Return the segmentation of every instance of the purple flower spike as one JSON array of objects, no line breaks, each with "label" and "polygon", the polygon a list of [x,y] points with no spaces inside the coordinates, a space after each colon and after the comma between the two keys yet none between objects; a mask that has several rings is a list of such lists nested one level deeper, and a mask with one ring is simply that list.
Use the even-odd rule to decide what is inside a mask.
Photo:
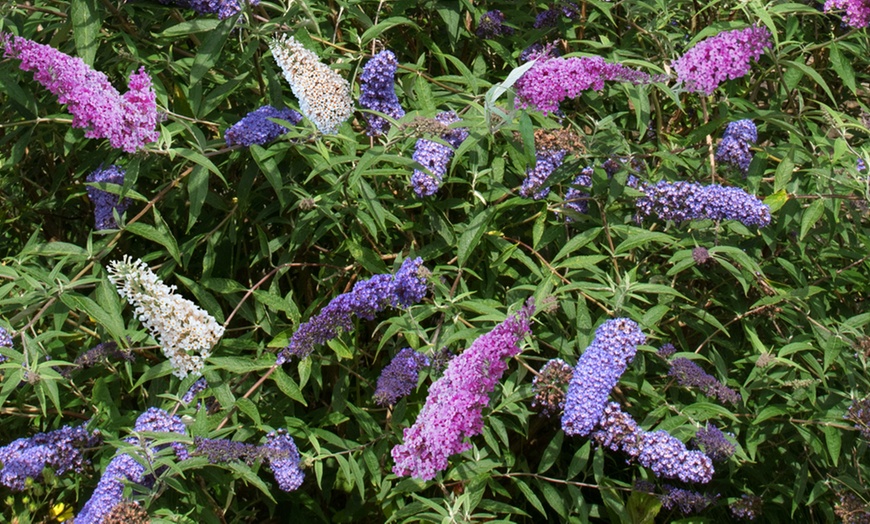
[{"label": "purple flower spike", "polygon": [[766,27],[751,27],[741,30],[725,31],[700,42],[673,63],[673,68],[677,73],[678,81],[683,83],[688,91],[698,92],[710,95],[723,81],[744,77],[750,70],[750,59],[758,61],[766,48],[771,48],[771,34]]},{"label": "purple flower spike", "polygon": [[432,480],[440,470],[448,468],[448,458],[452,455],[471,449],[470,438],[483,432],[482,410],[489,404],[489,396],[507,368],[505,360],[520,353],[519,341],[530,332],[530,319],[535,307],[529,304],[516,314],[509,317],[491,331],[477,339],[466,351],[452,359],[443,375],[430,388],[426,402],[413,426],[404,430],[404,443],[394,447],[391,454],[395,462],[393,470],[397,476],[410,476],[423,480]]},{"label": "purple flower spike", "polygon": [[304,480],[304,474],[299,467],[301,457],[293,439],[285,430],[282,429],[267,435],[267,442],[264,446],[266,456],[280,489],[287,492],[297,490]]},{"label": "purple flower spike", "polygon": [[[418,170],[414,170],[411,179],[412,188],[418,197],[430,196],[436,193],[442,182],[454,153],[453,152],[469,135],[467,128],[453,128],[440,137],[449,144],[449,146],[426,139],[418,139],[412,159],[425,167],[431,174]],[[437,121],[445,125],[449,125],[460,120],[456,113],[452,112],[442,112],[435,117]]]},{"label": "purple flower spike", "polygon": [[[403,117],[405,112],[400,103],[395,91],[395,76],[398,64],[395,54],[389,50],[384,50],[379,53],[369,60],[363,68],[361,78],[359,104],[363,108],[384,113],[395,119]],[[371,137],[384,134],[388,127],[388,121],[380,116],[366,113],[365,117],[368,123],[368,133]]]},{"label": "purple flower spike", "polygon": [[[6,329],[0,327],[0,347],[11,349],[13,348],[13,340],[11,336]],[[3,355],[0,355],[0,362],[3,362],[7,360],[7,357]]]},{"label": "purple flower spike", "polygon": [[645,184],[640,188],[646,195],[636,201],[638,221],[653,214],[663,220],[672,220],[676,222],[699,219],[723,220],[728,219],[737,220],[747,226],[765,227],[771,222],[770,208],[755,196],[735,187],[727,187],[714,184],[707,186],[685,181],[671,182],[660,181],[654,184]]},{"label": "purple flower spike", "polygon": [[36,480],[41,479],[44,467],[49,467],[54,470],[55,474],[60,475],[68,471],[81,472],[88,461],[83,454],[83,448],[95,447],[101,442],[98,433],[90,433],[82,426],[73,428],[66,426],[60,429],[46,433],[40,433],[28,438],[20,438],[0,448],[0,462],[3,466],[0,470],[0,483],[14,491],[23,491],[27,486],[26,482],[28,478]]},{"label": "purple flower spike", "polygon": [[480,19],[476,31],[476,35],[482,38],[489,39],[493,39],[502,35],[512,35],[514,32],[513,28],[504,25],[505,14],[498,10],[492,10],[483,14]]},{"label": "purple flower spike", "polygon": [[197,395],[208,387],[207,380],[203,377],[201,377],[195,381],[188,390],[183,396],[181,400],[183,404],[189,404],[195,399]]},{"label": "purple flower spike", "polygon": [[[212,14],[218,14],[219,19],[223,20],[236,15],[242,10],[243,0],[159,0],[162,4],[167,5],[174,4],[182,8],[192,9],[201,15]],[[253,6],[259,5],[259,0],[248,0],[247,3]]]},{"label": "purple flower spike", "polygon": [[[579,214],[584,214],[588,213],[588,199],[590,194],[575,187],[571,187],[565,194],[565,202],[563,205],[564,208]],[[593,168],[587,165],[581,172],[571,183],[572,186],[592,187],[592,180]],[[566,215],[566,222],[573,222],[573,218]]]},{"label": "purple flower spike", "polygon": [[[91,497],[74,520],[74,524],[101,524],[114,507],[122,502],[125,481],[150,486],[154,480],[145,470],[144,466],[131,456],[127,454],[121,454],[112,459],[103,474],[94,492]],[[185,434],[185,426],[179,417],[170,415],[165,411],[153,407],[144,412],[137,420],[133,430],[140,432],[146,431]],[[180,460],[189,459],[189,454],[183,444],[175,442],[172,446]],[[138,443],[137,439],[131,437],[125,440],[129,443]]]},{"label": "purple flower spike", "polygon": [[289,109],[277,109],[269,105],[265,105],[249,113],[225,132],[225,139],[228,146],[240,145],[248,147],[254,144],[263,145],[274,140],[287,132],[287,128],[269,119],[274,118],[284,120],[294,125],[300,124],[302,116],[299,112]]},{"label": "purple flower spike", "polygon": [[721,430],[714,426],[710,425],[699,429],[694,439],[694,444],[698,447],[709,457],[716,462],[724,462],[734,455],[736,449],[734,444],[729,441]]},{"label": "purple flower spike", "polygon": [[735,165],[745,174],[748,172],[752,158],[751,145],[757,141],[757,128],[751,120],[745,119],[729,123],[723,136],[723,138],[716,150],[715,159],[718,161]]},{"label": "purple flower spike", "polygon": [[278,355],[276,363],[280,366],[293,356],[304,358],[312,352],[315,346],[336,337],[341,330],[349,331],[353,328],[352,319],[353,315],[372,321],[377,313],[388,307],[408,307],[422,300],[427,291],[426,277],[429,272],[422,265],[422,258],[409,259],[404,261],[399,271],[394,275],[386,274],[374,276],[368,280],[358,282],[351,292],[339,295],[333,299],[315,316],[300,326],[291,338],[288,344]]},{"label": "purple flower spike", "polygon": [[20,69],[34,72],[34,79],[56,96],[60,104],[66,104],[73,117],[72,126],[85,129],[85,138],[108,138],[112,147],[131,153],[160,138],[156,128],[158,117],[156,106],[156,96],[153,90],[150,76],[141,68],[130,76],[127,91],[123,96],[112,86],[105,74],[94,70],[79,58],[69,56],[51,47],[3,32],[0,36],[0,43],[5,44],[5,56],[21,60]]},{"label": "purple flower spike", "polygon": [[734,405],[738,404],[741,399],[740,394],[729,388],[720,382],[714,377],[704,372],[702,368],[690,360],[683,358],[677,358],[670,362],[669,376],[675,377],[679,384],[686,387],[697,387],[706,395]]},{"label": "purple flower spike", "polygon": [[384,406],[395,404],[399,399],[411,393],[416,386],[420,369],[429,365],[429,359],[424,355],[410,348],[403,348],[382,371],[378,379],[374,397],[377,404]]},{"label": "purple flower spike", "polygon": [[870,25],[870,0],[826,0],[824,7],[824,12],[829,12],[833,10],[844,10],[843,22],[852,27],[861,29]]},{"label": "purple flower spike", "polygon": [[567,393],[562,421],[562,427],[567,435],[589,435],[601,419],[609,395],[628,365],[634,358],[638,346],[645,343],[646,338],[636,323],[629,319],[620,318],[606,321],[595,331],[595,338],[580,358],[574,371]]},{"label": "purple flower spike", "polygon": [[550,188],[545,186],[551,174],[560,167],[566,154],[565,150],[546,150],[536,152],[536,163],[534,169],[528,169],[525,178],[519,191],[522,196],[536,200],[544,199],[550,193]]},{"label": "purple flower spike", "polygon": [[663,485],[666,494],[660,497],[663,506],[667,509],[678,509],[682,514],[687,515],[701,512],[714,504],[719,499],[718,495],[711,495],[675,487],[668,485]]},{"label": "purple flower spike", "polygon": [[593,433],[592,438],[603,446],[613,450],[621,450],[644,466],[650,468],[657,477],[675,478],[685,482],[707,483],[711,480],[714,470],[711,459],[701,451],[689,451],[681,441],[662,430],[651,432],[643,431],[629,414],[624,413],[616,403],[607,403],[602,411],[599,430]]},{"label": "purple flower spike", "polygon": [[518,105],[523,108],[530,106],[544,113],[557,112],[561,101],[574,98],[591,89],[598,91],[603,89],[605,81],[629,82],[635,84],[649,83],[652,79],[648,74],[618,64],[606,62],[602,57],[549,58],[545,55],[537,54],[538,62],[522,75],[516,84]]},{"label": "purple flower spike", "polygon": [[[118,195],[104,191],[89,185],[86,190],[88,196],[94,205],[95,225],[95,230],[116,229],[119,225],[115,222],[113,211],[117,211],[119,216],[123,214],[132,202],[130,198],[124,198],[119,201]],[[106,169],[98,169],[86,177],[86,182],[97,183],[101,182],[119,185],[124,185],[125,170],[115,165],[111,165]]]}]

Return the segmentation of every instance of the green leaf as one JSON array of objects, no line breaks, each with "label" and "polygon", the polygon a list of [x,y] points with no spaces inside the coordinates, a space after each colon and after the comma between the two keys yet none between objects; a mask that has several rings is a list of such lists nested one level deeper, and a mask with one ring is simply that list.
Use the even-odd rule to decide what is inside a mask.
[{"label": "green leaf", "polygon": [[845,57],[836,43],[832,42],[829,48],[831,66],[836,73],[850,91],[855,94],[857,90],[855,72],[850,61]]},{"label": "green leaf", "polygon": [[542,515],[546,516],[548,514],[540,500],[526,483],[520,479],[512,477],[513,481],[526,498]]},{"label": "green leaf", "polygon": [[822,426],[822,429],[825,435],[825,441],[833,463],[836,468],[842,447],[841,430],[838,428],[831,426]]},{"label": "green leaf", "polygon": [[307,404],[299,386],[296,382],[279,367],[277,367],[271,377],[282,392],[290,398],[307,407]]},{"label": "green leaf", "polygon": [[207,32],[215,30],[220,23],[220,20],[212,18],[195,18],[197,19],[176,24],[163,31],[159,36],[166,39],[176,39],[179,37],[202,32]]},{"label": "green leaf", "polygon": [[125,229],[131,233],[164,246],[175,261],[180,264],[180,253],[177,242],[168,229],[159,228],[139,222],[135,222],[127,225]]},{"label": "green leaf", "polygon": [[70,18],[73,28],[73,37],[76,47],[77,55],[88,65],[93,67],[98,46],[101,40],[99,33],[101,22],[95,0],[71,0],[70,9]]},{"label": "green leaf", "polygon": [[796,61],[784,60],[783,63],[792,65],[805,74],[811,77],[824,91],[836,106],[837,103],[828,85],[817,71],[816,71],[811,67],[800,61]]},{"label": "green leaf", "polygon": [[495,213],[495,208],[488,208],[476,215],[466,229],[459,238],[457,253],[457,258],[459,266],[464,266],[468,258],[475,248],[479,247],[480,242],[488,227],[490,221]]},{"label": "green leaf", "polygon": [[255,404],[248,398],[241,397],[236,400],[235,405],[238,409],[240,411],[252,419],[257,425],[257,426],[261,425],[261,419],[259,411]]},{"label": "green leaf", "polygon": [[803,240],[805,237],[822,216],[824,212],[824,200],[820,198],[814,201],[804,212],[801,219],[801,226],[799,240]]},{"label": "green leaf", "polygon": [[239,357],[210,357],[207,361],[210,366],[219,369],[224,369],[236,374],[241,374],[269,368],[274,365],[274,358],[262,358],[258,359]]},{"label": "green leaf", "polygon": [[122,341],[124,338],[124,326],[122,318],[117,315],[111,315],[90,298],[78,294],[74,292],[65,292],[60,297],[61,301],[71,309],[85,313],[94,320],[96,324],[104,327],[112,336],[117,341]]},{"label": "green leaf", "polygon": [[790,199],[785,189],[781,189],[770,195],[764,199],[763,203],[769,206],[771,213],[774,213],[780,209]]},{"label": "green leaf", "polygon": [[553,438],[545,449],[538,467],[538,474],[543,474],[551,468],[559,456],[561,451],[564,434],[562,431],[557,431]]},{"label": "green leaf", "polygon": [[190,205],[188,211],[189,214],[187,232],[189,232],[197,220],[201,212],[202,207],[208,193],[208,173],[202,166],[196,166],[191,173],[188,179],[187,187]]},{"label": "green leaf", "polygon": [[409,25],[416,31],[420,31],[420,27],[415,23],[409,19],[404,17],[397,16],[387,18],[375,25],[366,29],[360,39],[360,45],[364,47],[373,39],[378,38],[381,34],[394,27],[405,25]]}]

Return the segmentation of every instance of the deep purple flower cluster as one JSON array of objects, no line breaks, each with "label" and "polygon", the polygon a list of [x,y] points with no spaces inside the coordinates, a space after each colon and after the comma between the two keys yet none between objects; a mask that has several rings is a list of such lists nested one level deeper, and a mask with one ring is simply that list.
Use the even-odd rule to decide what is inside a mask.
[{"label": "deep purple flower cluster", "polygon": [[742,30],[724,31],[714,36],[701,41],[673,63],[673,68],[677,73],[678,81],[683,83],[687,90],[710,95],[724,80],[741,78],[749,72],[751,59],[758,61],[766,48],[772,47],[769,29],[763,27],[750,27]]},{"label": "deep purple flower cluster", "polygon": [[745,174],[748,172],[752,158],[751,147],[757,140],[757,128],[751,120],[746,119],[735,121],[728,124],[722,140],[718,146],[714,157],[718,161],[732,164],[736,166]]},{"label": "deep purple flower cluster", "polygon": [[856,159],[856,169],[858,172],[862,172],[866,170],[867,166],[864,160],[864,159],[860,157]]},{"label": "deep purple flower cluster", "polygon": [[159,134],[156,130],[157,121],[156,96],[153,90],[150,76],[141,68],[130,76],[127,91],[123,96],[112,86],[105,74],[94,70],[79,58],[69,56],[51,47],[2,32],[0,41],[5,47],[5,56],[21,60],[20,69],[34,72],[34,79],[59,98],[58,103],[66,104],[73,117],[72,127],[84,128],[86,138],[108,138],[112,147],[131,153],[158,139]]},{"label": "deep purple flower cluster", "polygon": [[567,435],[589,435],[598,424],[602,416],[609,395],[628,365],[633,359],[639,345],[644,344],[646,338],[637,323],[629,319],[619,318],[606,321],[596,330],[594,339],[580,358],[575,369],[567,392],[562,421],[562,428]]},{"label": "deep purple flower cluster", "polygon": [[557,24],[560,15],[564,16],[572,20],[577,18],[581,12],[579,7],[576,3],[563,1],[558,3],[549,9],[541,12],[536,17],[533,27],[537,29],[548,27],[553,27]]},{"label": "deep purple flower cluster", "polygon": [[[6,329],[0,327],[0,347],[12,349],[13,347],[13,340],[11,336]],[[0,364],[8,359],[5,355],[0,355]]]},{"label": "deep purple flower cluster", "polygon": [[410,348],[403,348],[382,371],[378,379],[374,397],[377,404],[384,406],[395,404],[399,399],[409,394],[417,385],[419,370],[429,365],[429,359],[424,355]]},{"label": "deep purple flower cluster", "polygon": [[341,330],[349,331],[353,328],[352,319],[353,315],[372,321],[376,313],[390,306],[397,307],[407,307],[422,300],[427,291],[426,276],[429,272],[422,265],[422,258],[407,258],[395,275],[388,274],[376,275],[368,280],[358,282],[350,292],[339,295],[333,299],[316,315],[300,326],[290,339],[289,343],[278,355],[277,364],[281,365],[293,356],[304,358],[312,352],[315,346],[336,337]]},{"label": "deep purple flower cluster", "polygon": [[[405,112],[400,103],[395,91],[395,76],[398,64],[395,54],[388,49],[380,52],[367,62],[360,77],[360,90],[359,103],[362,108],[383,113],[395,119],[403,117]],[[377,115],[366,113],[365,117],[368,123],[368,135],[375,136],[385,133],[389,122],[384,118]]]},{"label": "deep purple flower cluster", "polygon": [[210,463],[215,464],[236,461],[242,461],[249,465],[253,465],[255,461],[264,457],[264,447],[226,439],[211,439],[198,436],[194,438],[194,448],[191,453],[194,456],[203,456],[207,457]]},{"label": "deep purple flower cluster", "polygon": [[560,414],[563,408],[566,389],[573,375],[573,368],[563,360],[558,358],[549,360],[540,370],[540,374],[533,379],[532,390],[534,397],[531,406],[540,408],[543,415],[548,416]]},{"label": "deep purple flower cluster", "polygon": [[714,471],[711,459],[699,451],[691,451],[679,440],[662,430],[648,432],[641,429],[631,416],[623,412],[617,403],[607,403],[604,407],[600,421],[600,428],[592,434],[592,438],[601,445],[612,450],[620,450],[637,460],[642,466],[650,468],[657,477],[675,478],[685,482],[708,483],[712,478]]},{"label": "deep purple flower cluster", "polygon": [[715,426],[709,425],[698,430],[693,441],[694,445],[702,451],[715,462],[726,462],[735,452],[735,445],[726,438],[724,433]]},{"label": "deep purple flower cluster", "polygon": [[548,43],[545,45],[537,42],[532,44],[521,52],[519,59],[520,62],[526,62],[530,60],[555,58],[561,56],[559,49],[552,43]]},{"label": "deep purple flower cluster", "polygon": [[[125,480],[139,484],[150,485],[154,479],[146,473],[144,466],[131,456],[127,454],[121,454],[112,459],[103,474],[94,492],[91,497],[74,520],[74,524],[100,524],[116,505],[122,502]],[[179,417],[167,414],[164,410],[152,407],[138,417],[134,427],[134,431],[141,432],[169,432],[181,434],[185,434],[185,426]],[[189,454],[184,446],[177,442],[171,444],[179,459],[183,460],[189,458]],[[125,440],[129,443],[136,443],[137,439],[131,437]]]},{"label": "deep purple flower cluster", "polygon": [[870,0],[826,0],[823,11],[828,12],[839,9],[845,10],[843,17],[843,22],[852,27],[859,28],[867,27],[870,23]]},{"label": "deep purple flower cluster", "polygon": [[549,177],[562,163],[566,154],[566,150],[545,150],[536,152],[536,163],[534,168],[527,170],[525,178],[519,191],[522,196],[537,200],[545,198],[550,193],[550,187],[545,187]]},{"label": "deep purple flower cluster", "polygon": [[119,349],[117,344],[113,341],[108,341],[99,344],[80,355],[73,362],[74,365],[64,368],[61,374],[68,377],[74,370],[85,369],[89,368],[102,361],[108,359],[113,359],[131,362],[135,361],[136,355],[131,351]]},{"label": "deep purple flower cluster", "polygon": [[54,470],[55,474],[60,475],[68,471],[81,472],[88,461],[83,454],[83,449],[97,446],[101,440],[98,433],[91,433],[82,426],[74,427],[64,426],[63,428],[46,433],[40,433],[28,438],[20,438],[0,448],[0,484],[16,491],[23,491],[26,487],[26,479],[40,479],[44,468],[48,467]]},{"label": "deep purple flower cluster", "polygon": [[[212,14],[218,14],[219,19],[223,20],[236,15],[242,10],[242,0],[160,0],[161,3],[165,5],[173,4],[179,7],[184,8],[192,9],[201,15]],[[247,0],[247,3],[254,6],[259,5],[259,0]]]},{"label": "deep purple flower cluster", "polygon": [[[92,186],[86,186],[86,192],[94,206],[95,224],[95,230],[116,229],[118,225],[114,217],[114,210],[121,216],[132,202],[128,197],[119,200],[119,196]],[[126,171],[115,164],[104,169],[100,168],[89,174],[85,181],[92,183],[109,183],[123,186]]]},{"label": "deep purple flower cluster", "polygon": [[[412,158],[430,172],[431,174],[415,169],[411,178],[411,186],[418,197],[432,196],[438,190],[446,173],[454,151],[469,135],[467,128],[453,128],[440,137],[450,145],[447,145],[424,139],[419,139],[416,143]],[[453,111],[440,113],[435,117],[438,122],[447,125],[460,121],[459,117]]]},{"label": "deep purple flower cluster", "polygon": [[187,391],[186,391],[181,400],[185,404],[189,404],[195,399],[197,395],[208,387],[207,380],[203,377],[201,377],[195,381]]},{"label": "deep purple flower cluster", "polygon": [[661,358],[667,359],[671,356],[676,353],[676,347],[671,343],[664,343],[657,351],[658,356],[663,357]]},{"label": "deep purple flower cluster", "polygon": [[763,504],[763,500],[759,497],[755,495],[743,494],[741,498],[729,504],[729,508],[733,516],[737,518],[746,519],[751,521],[754,520],[762,514]]},{"label": "deep purple flower cluster", "polygon": [[[588,211],[588,199],[590,194],[579,189],[575,186],[591,187],[593,170],[592,166],[587,166],[581,172],[571,183],[572,187],[565,193],[565,199],[564,208],[579,214],[586,214]],[[570,216],[566,215],[566,221],[570,222],[574,220]]]},{"label": "deep purple flower cluster", "polygon": [[267,434],[267,442],[263,446],[265,450],[264,454],[268,461],[280,489],[287,492],[297,490],[304,480],[304,474],[299,466],[301,458],[297,447],[292,437],[283,429]]},{"label": "deep purple flower cluster", "polygon": [[673,182],[660,181],[654,184],[645,184],[640,188],[646,195],[637,199],[636,205],[638,221],[654,213],[659,219],[680,222],[697,219],[723,220],[728,219],[737,220],[747,226],[755,225],[763,228],[771,222],[770,208],[756,197],[736,187],[727,187],[714,184],[706,186],[697,183],[681,181]]},{"label": "deep purple flower cluster", "polygon": [[504,25],[505,15],[499,10],[492,10],[483,14],[480,18],[476,31],[476,35],[482,38],[489,39],[493,39],[502,35],[513,35],[514,29],[508,26]]},{"label": "deep purple flower cluster", "polygon": [[648,83],[651,79],[648,74],[618,64],[606,62],[602,57],[547,58],[539,56],[538,62],[522,75],[516,83],[518,105],[523,108],[531,106],[545,114],[558,111],[560,102],[566,99],[578,97],[583,91],[591,89],[598,91],[604,88],[604,81],[630,82],[635,84]]},{"label": "deep purple flower cluster", "polygon": [[265,105],[249,113],[225,132],[225,139],[228,146],[242,145],[247,147],[254,144],[263,145],[288,132],[287,128],[280,124],[273,121],[269,118],[284,120],[294,125],[300,124],[303,116],[297,111],[285,108],[277,109],[269,105]]},{"label": "deep purple flower cluster", "polygon": [[666,484],[662,487],[665,493],[660,498],[662,502],[662,506],[667,509],[678,509],[682,514],[687,515],[698,513],[715,504],[719,497],[718,494],[707,494],[674,487]]},{"label": "deep purple flower cluster", "polygon": [[862,436],[866,439],[870,440],[870,397],[867,398],[853,401],[844,417],[846,419],[855,423],[855,428],[859,430]]},{"label": "deep purple flower cluster", "polygon": [[520,353],[519,341],[530,332],[530,319],[535,307],[529,304],[516,314],[512,315],[488,333],[480,337],[464,352],[451,360],[445,373],[430,388],[426,402],[413,426],[404,430],[404,443],[394,447],[391,454],[395,462],[393,470],[396,475],[413,477],[424,480],[431,480],[438,472],[447,468],[449,456],[471,449],[470,437],[480,434],[483,430],[482,410],[489,404],[489,396],[507,368],[505,360]]},{"label": "deep purple flower cluster", "polygon": [[733,405],[737,405],[741,399],[741,395],[723,384],[714,377],[708,374],[699,366],[689,359],[683,358],[678,358],[670,361],[670,369],[668,374],[676,379],[679,384],[685,387],[696,387],[709,397],[716,398],[723,402],[727,402]]}]

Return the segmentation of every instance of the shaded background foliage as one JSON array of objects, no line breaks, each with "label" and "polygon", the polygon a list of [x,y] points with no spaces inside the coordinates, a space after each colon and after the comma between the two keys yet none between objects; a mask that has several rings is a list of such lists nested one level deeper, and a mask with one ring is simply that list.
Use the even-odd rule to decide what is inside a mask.
[{"label": "shaded background foliage", "polygon": [[[855,161],[869,161],[867,31],[851,29],[813,3],[774,2],[586,1],[575,20],[558,15],[555,27],[534,29],[535,16],[551,6],[545,3],[474,2],[264,2],[226,21],[153,2],[40,1],[2,6],[2,29],[81,57],[120,86],[141,65],[151,73],[164,119],[160,140],[136,155],[125,155],[71,127],[63,108],[11,59],[0,64],[0,207],[1,211],[0,324],[17,334],[24,365],[39,377],[23,382],[22,361],[3,363],[3,442],[87,418],[109,443],[94,451],[94,468],[83,475],[50,476],[24,493],[7,495],[3,519],[52,521],[51,508],[59,502],[80,509],[137,416],[149,405],[171,408],[194,380],[179,381],[106,278],[105,264],[126,254],[140,258],[222,322],[233,317],[205,372],[209,410],[183,407],[191,435],[256,442],[271,429],[287,427],[303,454],[306,482],[288,495],[246,466],[217,467],[184,461],[164,473],[154,490],[131,490],[156,522],[255,522],[305,518],[335,522],[537,520],[652,522],[682,518],[633,486],[635,479],[656,480],[650,472],[581,438],[565,437],[556,418],[541,417],[531,405],[534,370],[553,357],[574,365],[602,321],[620,315],[638,321],[649,339],[612,394],[646,429],[666,429],[685,442],[709,422],[732,435],[738,451],[701,490],[721,497],[697,519],[731,519],[727,506],[746,493],[763,498],[763,521],[829,521],[863,514],[867,443],[844,416],[852,403],[868,395],[868,180]],[[530,297],[540,305],[529,338],[491,400],[483,435],[433,483],[395,477],[389,452],[418,413],[436,371],[424,372],[416,391],[387,410],[371,401],[378,373],[403,346],[437,356],[460,351]],[[641,86],[613,83],[562,104],[559,116],[514,109],[510,90],[494,103],[486,94],[521,64],[520,53],[532,44],[551,41],[559,52],[596,55],[655,74],[670,74],[670,63],[703,38],[756,23],[769,28],[775,44],[744,78],[727,82],[709,97],[679,91],[672,80]],[[334,135],[319,136],[307,120],[264,147],[226,148],[222,132],[262,104],[299,109],[269,53],[269,40],[288,31],[350,82],[357,99],[362,65],[374,52],[390,48],[398,57],[397,94],[408,114],[383,137],[368,138],[360,111]],[[394,269],[407,256],[421,256],[432,273],[432,295],[422,304],[362,322],[306,359],[287,364],[245,398],[297,326],[358,281]],[[773,208],[773,222],[762,229],[733,222],[637,223],[629,178],[724,182],[758,195]],[[416,118],[456,110],[471,135],[457,150],[444,185],[434,197],[419,199],[409,189]],[[542,202],[519,197],[517,190],[535,155],[533,130],[562,128],[574,131],[583,143],[552,176],[554,191]],[[84,177],[113,162],[128,170],[123,193],[134,199],[118,233],[94,231]],[[739,405],[727,405],[676,383],[655,349],[666,342],[742,395]],[[759,140],[747,175],[709,161],[727,122],[746,118],[758,124]],[[134,349],[135,363],[111,362],[61,378],[45,360],[67,361],[107,339]],[[585,166],[595,166],[589,211],[567,224],[561,196]],[[479,18],[490,9],[501,9],[514,34],[483,39],[474,34]],[[698,264],[691,254],[697,246],[708,249],[712,260]],[[611,179],[601,165],[611,158],[620,166]]]}]

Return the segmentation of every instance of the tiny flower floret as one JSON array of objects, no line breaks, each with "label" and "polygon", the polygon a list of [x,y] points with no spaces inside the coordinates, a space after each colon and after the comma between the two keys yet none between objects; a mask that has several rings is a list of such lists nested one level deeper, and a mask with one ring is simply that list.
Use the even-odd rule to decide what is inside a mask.
[{"label": "tiny flower floret", "polygon": [[308,50],[292,36],[283,35],[282,37],[271,42],[270,47],[274,58],[283,71],[284,76],[298,100],[301,111],[308,119],[312,121],[320,132],[326,134],[336,133],[341,124],[349,118],[353,111],[353,104],[350,95],[350,86],[346,80],[319,60],[316,54]]},{"label": "tiny flower floret", "polygon": [[176,287],[165,285],[142,260],[133,261],[128,255],[121,261],[114,261],[109,266],[109,278],[118,288],[118,293],[135,307],[135,315],[158,341],[164,353],[170,360],[174,369],[173,374],[184,379],[189,373],[200,375],[205,359],[211,355],[211,350],[224,333],[224,328],[210,315],[192,302],[175,293]]},{"label": "tiny flower floret", "polygon": [[772,48],[771,34],[767,28],[762,26],[722,32],[714,36],[701,41],[673,63],[673,68],[677,73],[678,81],[683,83],[688,91],[698,92],[709,95],[726,80],[741,78],[749,72],[751,60],[758,61],[766,48]]},{"label": "tiny flower floret", "polygon": [[72,126],[85,129],[85,138],[108,138],[112,147],[131,153],[160,138],[156,128],[158,120],[155,95],[150,76],[141,68],[130,76],[127,92],[122,95],[113,87],[104,73],[94,70],[79,58],[67,55],[51,47],[23,38],[0,32],[0,44],[5,44],[5,56],[21,60],[20,69],[34,72],[34,79],[56,96],[59,103],[66,105],[73,118]]},{"label": "tiny flower floret", "polygon": [[470,437],[480,434],[484,425],[482,411],[489,403],[489,396],[507,368],[505,360],[520,353],[519,341],[530,332],[530,317],[535,307],[529,304],[516,314],[509,317],[491,331],[477,339],[466,351],[452,359],[444,373],[430,388],[426,402],[414,424],[403,431],[404,443],[394,447],[391,453],[395,463],[392,471],[398,476],[410,476],[423,480],[431,480],[448,466],[448,458],[452,455],[471,449]]}]

